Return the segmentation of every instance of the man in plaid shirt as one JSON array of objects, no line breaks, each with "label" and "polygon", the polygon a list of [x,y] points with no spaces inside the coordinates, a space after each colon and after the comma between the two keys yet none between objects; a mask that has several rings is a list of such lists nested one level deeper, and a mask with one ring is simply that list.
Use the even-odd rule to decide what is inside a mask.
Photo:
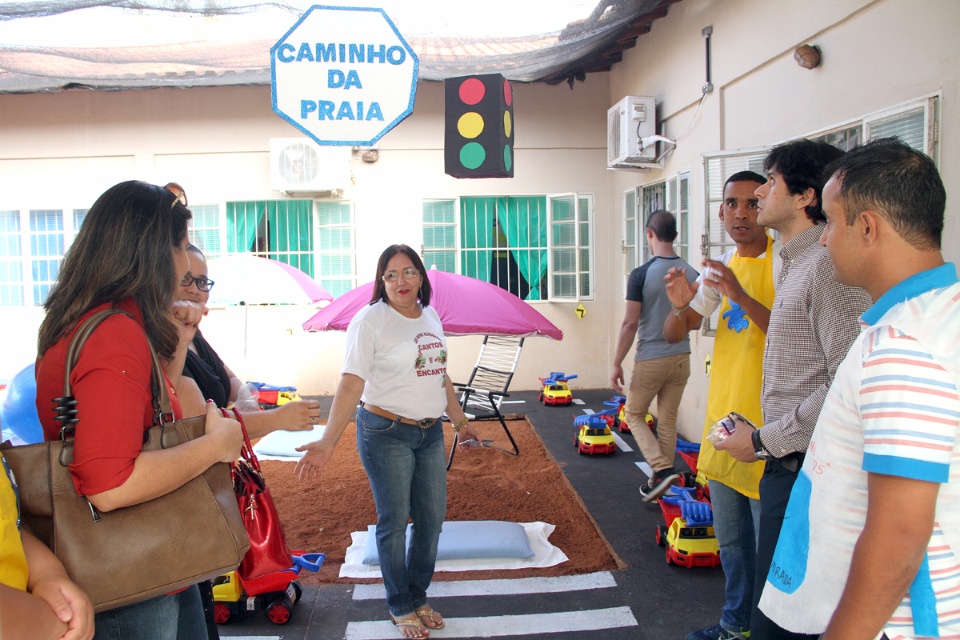
[{"label": "man in plaid shirt", "polygon": [[843,153],[829,144],[800,139],[774,148],[763,162],[768,181],[756,190],[759,201],[758,223],[778,232],[783,245],[781,255],[783,260],[765,343],[761,400],[764,417],[764,427],[755,431],[739,420],[734,434],[715,446],[741,461],[767,460],[760,484],[760,522],[753,606],[750,629],[752,640],[807,637],[787,632],[768,619],[757,607],[782,525],[787,503],[834,374],[860,330],[858,319],[870,304],[870,297],[860,288],[841,285],[834,280],[829,254],[819,243],[825,220],[821,206],[825,166]]}]

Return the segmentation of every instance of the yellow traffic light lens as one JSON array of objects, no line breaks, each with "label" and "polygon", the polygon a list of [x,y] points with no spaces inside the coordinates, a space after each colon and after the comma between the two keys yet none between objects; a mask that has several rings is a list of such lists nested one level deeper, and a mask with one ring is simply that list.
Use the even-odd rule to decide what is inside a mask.
[{"label": "yellow traffic light lens", "polygon": [[462,137],[470,139],[476,138],[484,131],[484,121],[482,116],[476,112],[467,112],[460,117],[457,125],[458,131]]}]

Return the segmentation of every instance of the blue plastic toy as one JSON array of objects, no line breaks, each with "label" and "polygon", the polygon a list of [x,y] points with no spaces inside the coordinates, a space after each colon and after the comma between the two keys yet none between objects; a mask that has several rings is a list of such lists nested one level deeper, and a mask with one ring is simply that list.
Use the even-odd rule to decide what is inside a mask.
[{"label": "blue plastic toy", "polygon": [[7,387],[3,400],[0,404],[0,427],[2,427],[2,441],[9,440],[15,445],[39,443],[43,441],[43,435],[36,407],[36,394],[35,365],[32,363],[14,375]]}]

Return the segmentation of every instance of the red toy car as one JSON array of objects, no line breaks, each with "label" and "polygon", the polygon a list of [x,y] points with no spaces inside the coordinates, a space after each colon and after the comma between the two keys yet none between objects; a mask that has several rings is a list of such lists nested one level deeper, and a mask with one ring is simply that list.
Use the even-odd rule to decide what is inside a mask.
[{"label": "red toy car", "polygon": [[325,553],[293,555],[294,566],[289,569],[273,572],[252,580],[242,580],[235,570],[214,580],[214,618],[217,624],[224,624],[245,612],[265,612],[272,623],[279,625],[285,624],[290,620],[294,606],[302,596],[302,587],[297,578],[302,567],[317,572],[325,559]]}]

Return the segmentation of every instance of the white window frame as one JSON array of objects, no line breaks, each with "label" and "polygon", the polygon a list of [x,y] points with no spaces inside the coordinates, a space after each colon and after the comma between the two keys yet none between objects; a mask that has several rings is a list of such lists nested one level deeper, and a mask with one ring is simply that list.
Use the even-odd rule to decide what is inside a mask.
[{"label": "white window frame", "polygon": [[[648,261],[652,256],[646,240],[646,219],[648,214],[655,210],[664,209],[674,213],[677,219],[678,238],[674,244],[677,255],[689,262],[690,243],[689,232],[691,170],[686,170],[636,187],[623,194],[623,226],[624,274],[627,278],[632,270]],[[644,202],[645,192],[663,189],[663,202],[651,206],[649,212],[645,211]],[[630,220],[635,220],[635,237],[629,237]],[[631,253],[635,254],[635,263],[631,264]],[[631,203],[631,190],[633,203]]]},{"label": "white window frame", "polygon": [[[226,254],[227,242],[226,207],[218,204],[202,204],[190,206],[193,217],[188,228],[188,235],[191,243],[199,248],[207,259],[217,258]],[[209,213],[214,213],[215,222],[214,226],[197,224],[202,216],[207,221]],[[217,246],[209,246],[202,238],[216,240]]]},{"label": "white window frame", "polygon": [[[424,198],[421,204],[422,239],[420,255],[424,262],[427,269],[433,268],[426,258],[427,251],[436,252],[449,252],[453,253],[454,273],[460,273],[460,252],[459,247],[460,207],[459,198]],[[425,233],[428,227],[451,227],[453,231],[453,245],[448,247],[426,247]],[[453,208],[453,223],[446,223],[426,222],[426,205],[433,203],[450,203]]]},{"label": "white window frame", "polygon": [[[551,194],[547,196],[547,217],[548,231],[547,235],[548,255],[548,291],[547,302],[574,302],[584,300],[593,300],[595,291],[594,248],[593,236],[594,232],[594,197],[592,193],[571,193]],[[554,250],[559,247],[554,246],[554,225],[568,225],[571,221],[554,222],[554,204],[556,200],[572,198],[574,206],[574,218],[572,223],[574,231],[575,270],[572,274],[576,281],[576,293],[572,296],[560,296],[555,292],[554,277],[570,276],[572,272],[561,272],[555,263]],[[583,292],[583,277],[587,278],[586,293]],[[582,227],[585,223],[587,228],[585,235]],[[563,249],[569,249],[570,245],[565,245]],[[585,204],[588,211],[582,211]],[[582,256],[585,249],[588,256]]]},{"label": "white window frame", "polygon": [[[19,210],[15,209],[7,209],[0,212],[5,220],[9,220],[11,224],[16,224],[16,229],[0,229],[0,242],[3,246],[3,251],[0,255],[0,262],[5,272],[9,271],[11,279],[0,282],[3,287],[0,297],[0,307],[25,306],[26,294],[24,283],[26,275],[26,269],[23,258],[24,250],[23,228]],[[12,244],[17,249],[15,253],[6,251]]]},{"label": "white window frame", "polygon": [[[61,209],[28,209],[29,233],[30,272],[28,276],[32,279],[31,298],[35,306],[41,306],[46,300],[56,280],[66,249],[66,229],[69,225],[69,221],[65,220],[65,211]],[[33,228],[39,225],[39,220],[48,220],[51,213],[59,226],[51,229]],[[49,277],[40,277],[35,271],[46,270]]]},{"label": "white window frame", "polygon": [[[923,127],[923,150],[939,167],[939,111],[940,93],[924,96],[835,125],[764,147],[705,153],[702,157],[704,196],[704,232],[701,237],[701,255],[705,258],[716,258],[734,246],[716,215],[722,202],[722,189],[724,181],[735,172],[750,169],[763,175],[763,161],[771,148],[789,140],[804,138],[832,142],[829,138],[833,134],[850,130],[854,134],[843,138],[851,144],[871,141],[872,127],[922,109],[924,114]],[[705,318],[701,330],[704,336],[714,336],[718,319],[716,311],[710,318]]]},{"label": "white window frame", "polygon": [[[42,306],[49,292],[49,288],[53,281],[35,279],[33,273],[34,262],[54,260],[60,263],[76,236],[77,232],[75,221],[77,217],[76,212],[85,210],[56,204],[48,206],[18,207],[2,208],[4,214],[13,214],[19,225],[18,231],[5,233],[2,237],[4,241],[10,238],[16,238],[19,243],[19,255],[0,257],[4,263],[18,265],[20,270],[20,281],[3,283],[19,290],[19,301],[9,304],[0,299],[0,307]],[[60,214],[62,228],[53,232],[31,230],[31,213],[51,210]],[[60,236],[63,246],[63,252],[58,255],[35,253],[32,249],[34,240],[44,236]],[[37,287],[47,287],[38,298]]]},{"label": "white window frame", "polygon": [[622,192],[622,201],[623,217],[621,251],[623,255],[623,274],[626,279],[637,264],[639,231],[637,225],[642,224],[638,217],[637,197],[638,193],[636,187]]},{"label": "white window frame", "polygon": [[[314,245],[315,279],[336,297],[357,286],[357,267],[356,258],[357,254],[356,233],[356,213],[353,201],[339,199],[315,200],[314,205],[313,225],[316,241]],[[326,251],[321,248],[320,233],[323,228],[347,228],[349,232],[350,244],[349,251]],[[349,214],[349,220],[346,224],[330,225],[321,225],[319,211],[321,204],[336,204],[347,207]],[[323,255],[348,255],[349,274],[340,274],[334,275],[324,273],[321,268],[321,261]],[[338,294],[333,291],[337,288],[328,286],[332,280],[343,281],[346,285],[344,291]]]}]

